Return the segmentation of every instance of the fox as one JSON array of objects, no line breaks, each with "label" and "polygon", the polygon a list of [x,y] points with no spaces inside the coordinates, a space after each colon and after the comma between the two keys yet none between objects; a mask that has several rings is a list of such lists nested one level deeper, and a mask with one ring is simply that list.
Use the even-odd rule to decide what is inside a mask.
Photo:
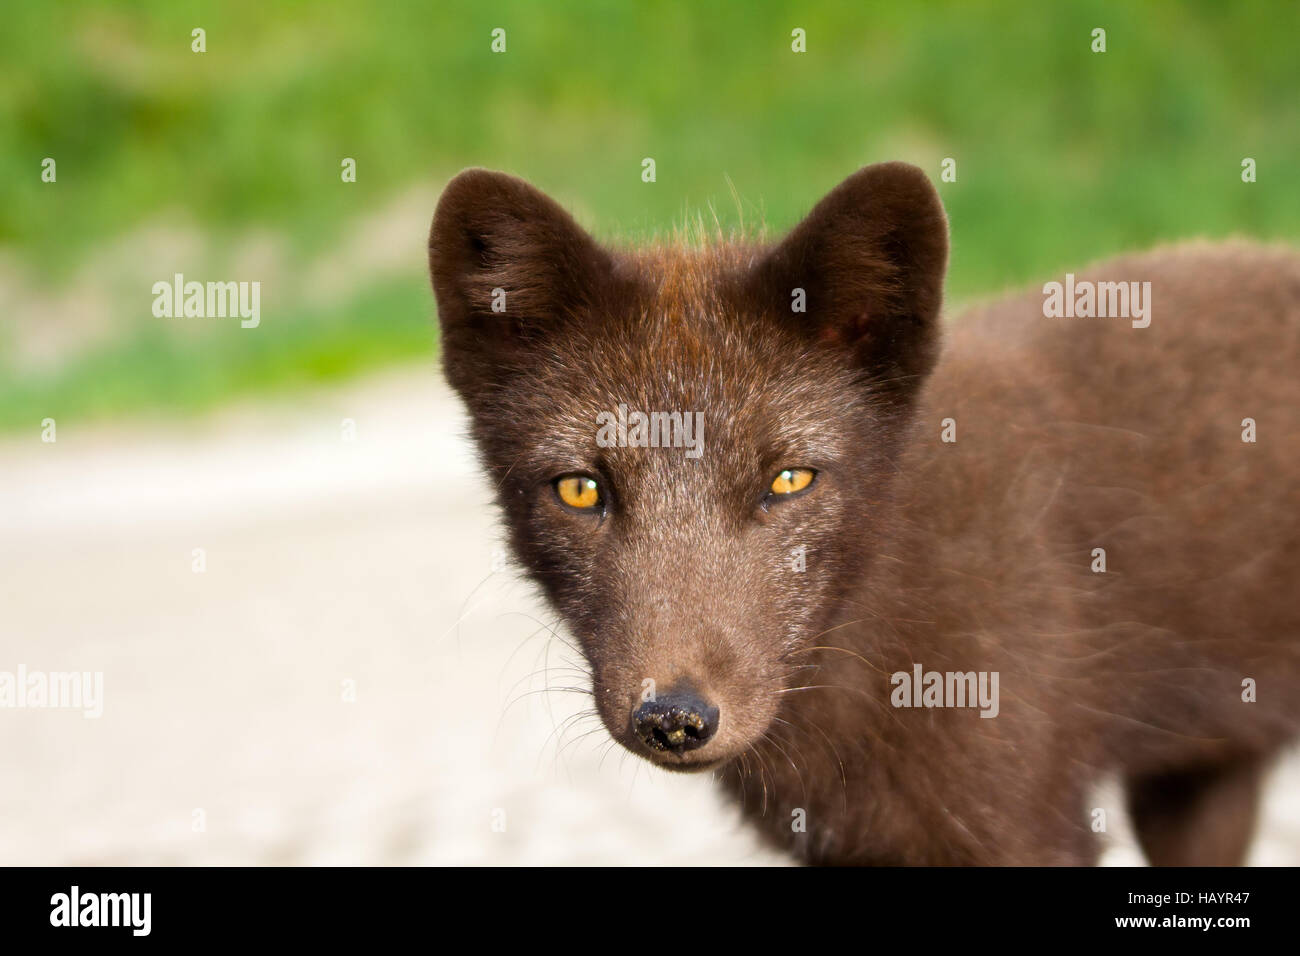
[{"label": "fox", "polygon": [[[1100,860],[1107,814],[1124,813],[1151,865],[1239,865],[1247,859],[1268,768],[1300,733],[1300,253],[1281,243],[1194,240],[1118,257],[1068,274],[1071,290],[1122,283],[1144,293],[1140,321],[1088,308],[1050,308],[1065,279],[974,305],[950,319],[943,309],[950,226],[937,190],[919,167],[895,162],[865,166],[834,188],[780,239],[730,235],[604,245],[545,193],[509,174],[468,168],[444,187],[427,244],[445,377],[460,398],[514,558],[557,613],[590,668],[592,705],[613,740],[661,769],[708,773],[767,843],[802,863],[836,865],[1091,866]],[[701,417],[699,455],[666,438],[651,445],[632,413]],[[1097,804],[1105,780],[1119,780],[1120,807]]]}]

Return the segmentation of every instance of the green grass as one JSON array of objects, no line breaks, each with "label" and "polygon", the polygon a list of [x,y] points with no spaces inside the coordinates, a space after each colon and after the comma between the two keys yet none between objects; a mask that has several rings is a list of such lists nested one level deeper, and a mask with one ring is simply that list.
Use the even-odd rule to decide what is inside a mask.
[{"label": "green grass", "polygon": [[[6,11],[0,51],[0,247],[36,285],[57,293],[92,256],[135,228],[176,222],[201,231],[205,249],[186,274],[206,279],[252,233],[271,232],[304,264],[336,247],[366,215],[419,181],[439,183],[466,164],[505,168],[543,185],[604,237],[634,241],[669,230],[700,210],[730,227],[743,218],[784,229],[848,172],[867,162],[905,158],[937,175],[942,157],[958,159],[958,182],[940,185],[954,227],[950,295],[960,300],[1054,273],[1111,252],[1193,235],[1300,238],[1300,6],[1290,0],[1237,2],[897,3],[734,2],[300,3],[145,2],[22,4]],[[409,278],[324,311],[292,303],[254,332],[176,337],[171,329],[133,320],[140,302],[115,302],[111,340],[37,373],[0,353],[0,427],[21,422],[52,404],[98,415],[205,407],[233,394],[346,374],[432,349],[428,303],[415,252]],[[345,155],[358,159],[358,183],[341,184],[338,164]],[[1247,155],[1258,161],[1259,182],[1242,184],[1239,163]],[[190,53],[190,29],[206,28],[208,53]],[[39,182],[40,160],[57,159],[58,183]],[[490,53],[489,32],[505,27],[509,51]],[[790,30],[807,29],[808,53],[790,52]],[[1090,52],[1090,30],[1108,30],[1108,52]],[[640,162],[656,158],[658,182],[640,182]]]},{"label": "green grass", "polygon": [[[144,410],[183,414],[205,410],[231,398],[341,380],[398,361],[432,354],[431,305],[424,281],[392,280],[372,287],[356,299],[325,310],[287,314],[252,329],[240,329],[238,319],[191,318],[159,320],[174,324],[168,335],[140,325],[107,345],[48,374],[0,378],[0,429],[34,428],[46,416],[61,421],[111,418]],[[194,336],[192,328],[179,335],[176,323],[221,324],[225,331]]]}]

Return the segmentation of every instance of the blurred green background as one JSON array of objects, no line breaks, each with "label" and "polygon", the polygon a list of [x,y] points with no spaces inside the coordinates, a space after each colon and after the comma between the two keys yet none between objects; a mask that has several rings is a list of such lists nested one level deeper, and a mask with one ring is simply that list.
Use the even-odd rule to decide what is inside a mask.
[{"label": "blurred green background", "polygon": [[[1195,235],[1300,238],[1300,3],[1278,2],[947,3],[451,2],[146,2],[6,5],[0,51],[0,428],[38,427],[39,419],[189,412],[238,396],[337,380],[394,362],[431,359],[436,346],[424,261],[424,237],[440,185],[466,164],[501,168],[532,179],[606,240],[641,241],[695,219],[781,230],[858,165],[886,159],[908,159],[938,178],[944,156],[957,159],[957,182],[939,185],[953,224],[949,302],[957,303],[1061,272],[1112,252]],[[180,272],[195,280],[261,281],[261,327],[241,330],[236,319],[155,319],[151,284]],[[1241,182],[1242,157],[1258,161],[1258,183]],[[657,183],[641,182],[641,159],[657,160]],[[1092,28],[1107,29],[1107,53],[1092,53]],[[340,181],[342,158],[356,158],[357,182]],[[43,158],[57,160],[57,183],[40,181]],[[206,53],[191,53],[192,28],[206,29]],[[507,52],[494,55],[489,32],[506,29]],[[807,53],[791,52],[793,28],[807,30]]]}]

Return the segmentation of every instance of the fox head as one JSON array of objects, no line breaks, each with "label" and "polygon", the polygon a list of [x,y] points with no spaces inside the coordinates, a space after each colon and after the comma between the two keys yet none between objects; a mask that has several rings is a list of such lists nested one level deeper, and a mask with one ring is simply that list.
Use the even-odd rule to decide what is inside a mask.
[{"label": "fox head", "polygon": [[448,184],[433,219],[429,249],[446,375],[469,409],[472,432],[504,516],[513,552],[575,635],[591,668],[596,707],[613,738],[644,757],[674,769],[704,769],[736,758],[763,738],[804,663],[798,652],[817,643],[867,570],[890,520],[890,475],[906,436],[917,392],[938,356],[940,306],[948,243],[944,209],[924,173],[903,163],[864,167],[828,194],[785,238],[769,247],[741,240],[700,248],[610,249],[599,244],[556,203],[518,178],[472,168]]}]

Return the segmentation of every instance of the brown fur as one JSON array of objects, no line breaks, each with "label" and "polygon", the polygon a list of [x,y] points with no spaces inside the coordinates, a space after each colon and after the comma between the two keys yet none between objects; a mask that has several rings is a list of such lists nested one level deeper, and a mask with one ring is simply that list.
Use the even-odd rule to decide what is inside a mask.
[{"label": "brown fur", "polygon": [[[1126,319],[1044,319],[1039,290],[972,311],[955,322],[938,357],[947,224],[933,187],[916,168],[890,164],[865,168],[832,192],[782,243],[612,251],[599,247],[556,204],[517,179],[473,169],[449,184],[435,218],[429,247],[448,377],[463,396],[517,556],[562,615],[592,666],[595,704],[611,735],[641,755],[675,769],[713,769],[767,836],[807,861],[839,863],[1092,863],[1098,851],[1087,794],[1107,772],[1127,779],[1138,837],[1155,863],[1240,862],[1248,843],[1261,768],[1300,729],[1300,612],[1294,592],[1300,555],[1300,255],[1244,244],[1178,247],[1103,263],[1079,278],[1152,282],[1152,326],[1134,330]],[[717,735],[685,755],[646,752],[629,727],[644,678],[663,688],[689,684],[722,711]],[[892,708],[890,675],[917,662],[929,670],[999,672],[1001,714],[984,720],[975,709]],[[597,447],[595,416],[622,403],[634,409],[705,412],[705,454],[688,460],[680,449]],[[559,507],[550,482],[567,471],[596,475],[608,496],[603,520]],[[789,465],[818,469],[809,493],[761,506],[771,476]],[[1244,417],[1258,421],[1258,443],[1240,441]],[[941,419],[956,419],[957,442],[940,442]],[[1107,573],[1090,571],[1094,547],[1106,548]],[[791,313],[793,288],[807,291],[808,312]],[[806,547],[807,571],[791,571],[790,551]],[[506,289],[506,313],[491,312],[491,289]],[[1258,703],[1242,702],[1245,677],[1258,682]],[[806,833],[791,827],[794,810],[806,811]]]}]

